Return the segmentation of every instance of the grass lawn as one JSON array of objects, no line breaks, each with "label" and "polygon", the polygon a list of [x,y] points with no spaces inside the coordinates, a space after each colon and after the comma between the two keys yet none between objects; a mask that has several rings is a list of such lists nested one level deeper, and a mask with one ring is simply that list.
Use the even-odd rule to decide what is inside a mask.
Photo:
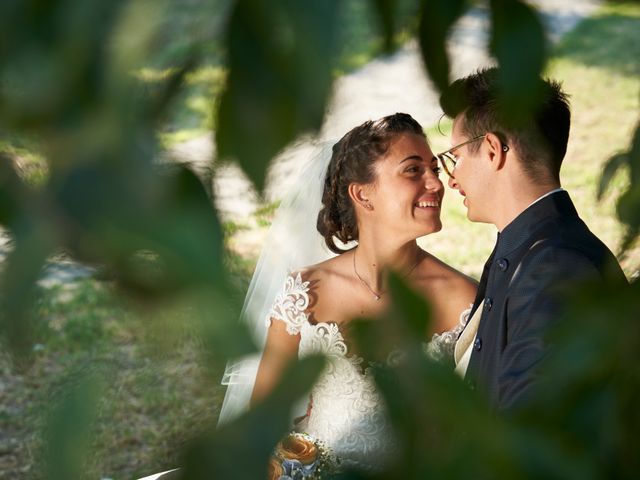
[{"label": "grass lawn", "polygon": [[[61,287],[43,289],[35,309],[38,320],[33,362],[25,371],[16,367],[6,354],[0,354],[0,420],[3,426],[0,435],[0,478],[44,478],[42,460],[48,455],[40,439],[47,434],[48,412],[65,398],[74,387],[89,376],[101,380],[97,398],[98,412],[90,428],[90,442],[85,447],[86,478],[131,478],[152,473],[149,468],[168,468],[177,463],[177,448],[194,433],[214,423],[223,393],[220,383],[222,361],[214,361],[204,368],[202,343],[190,332],[188,317],[175,310],[141,313],[125,307],[116,297],[110,285],[89,279]],[[152,322],[148,315],[162,316]]]},{"label": "grass lawn", "polygon": [[[19,370],[5,353],[0,354],[0,478],[23,479],[42,478],[42,441],[48,413],[87,372],[103,380],[98,393],[99,407],[86,448],[86,479],[130,479],[179,464],[179,446],[196,432],[215,423],[224,390],[218,384],[224,364],[218,359],[203,355],[202,345],[181,306],[163,306],[152,312],[139,312],[120,302],[108,283],[83,279],[65,288],[42,289],[35,311],[39,324],[32,365]],[[606,4],[596,16],[583,22],[558,45],[548,67],[548,75],[561,80],[572,96],[573,122],[570,147],[563,171],[563,184],[571,193],[584,220],[616,253],[623,231],[615,219],[615,200],[628,181],[623,173],[616,178],[609,194],[600,202],[594,197],[602,165],[611,155],[627,147],[632,129],[638,120],[640,78],[640,4]],[[449,191],[445,200],[443,232],[424,238],[423,245],[441,258],[477,278],[495,239],[494,227],[468,223],[460,197]],[[202,98],[214,89],[224,74],[214,64],[194,73],[189,81],[194,83],[179,107],[167,141],[183,139],[210,126],[211,119]],[[254,259],[231,255],[228,262],[242,283],[247,281]],[[622,262],[630,277],[640,266],[640,248],[636,247]],[[449,141],[431,128],[428,133],[435,151],[445,147]],[[267,205],[260,213],[256,228],[267,228],[274,206]],[[364,56],[345,60],[346,69],[365,61],[367,49],[359,47]],[[227,225],[229,241],[246,227],[232,224]]]}]

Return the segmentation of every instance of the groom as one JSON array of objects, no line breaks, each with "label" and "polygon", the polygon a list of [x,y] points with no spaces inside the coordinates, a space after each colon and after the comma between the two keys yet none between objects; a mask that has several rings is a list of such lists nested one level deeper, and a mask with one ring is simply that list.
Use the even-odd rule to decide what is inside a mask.
[{"label": "groom", "polygon": [[441,95],[440,102],[446,115],[454,119],[451,142],[453,147],[438,156],[449,176],[449,185],[463,195],[469,221],[495,224],[499,232],[496,245],[484,268],[469,322],[456,344],[456,368],[472,386],[483,390],[498,410],[510,410],[526,402],[538,380],[537,366],[550,349],[545,340],[545,332],[557,320],[561,306],[556,291],[579,281],[593,279],[627,282],[614,256],[602,242],[594,236],[579,217],[567,192],[561,188],[559,174],[569,135],[570,111],[567,97],[556,82],[544,81],[537,114],[516,128],[501,118],[496,97],[498,70],[493,67],[456,81]]}]

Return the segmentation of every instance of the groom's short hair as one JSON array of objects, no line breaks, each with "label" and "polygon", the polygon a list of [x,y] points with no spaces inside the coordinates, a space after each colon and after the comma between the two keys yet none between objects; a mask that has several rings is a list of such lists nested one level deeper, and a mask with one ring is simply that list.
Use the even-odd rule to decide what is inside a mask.
[{"label": "groom's short hair", "polygon": [[[529,118],[521,119],[516,123],[506,118],[501,107],[503,100],[499,92],[499,69],[494,67],[480,70],[473,74],[455,81],[441,94],[440,103],[445,115],[455,118],[462,113],[463,131],[471,138],[490,132],[494,133],[511,147],[516,149],[522,161],[522,166],[533,180],[542,180],[550,176],[555,180],[559,181],[560,168],[566,152],[570,126],[570,108],[567,94],[563,92],[560,83],[550,80],[540,80],[540,90],[538,106]],[[480,147],[479,143],[471,143],[469,148],[476,149]]]}]

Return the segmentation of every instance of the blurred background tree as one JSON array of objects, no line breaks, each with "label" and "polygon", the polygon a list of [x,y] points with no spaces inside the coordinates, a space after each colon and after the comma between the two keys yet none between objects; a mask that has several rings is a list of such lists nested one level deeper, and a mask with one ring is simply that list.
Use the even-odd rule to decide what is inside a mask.
[{"label": "blurred background tree", "polygon": [[[474,3],[460,0],[388,1],[205,0],[176,2],[143,0],[7,0],[0,7],[0,224],[9,234],[0,279],[0,321],[2,352],[0,395],[3,400],[0,458],[11,458],[0,470],[11,478],[92,478],[108,475],[130,478],[184,462],[188,478],[257,478],[274,443],[286,431],[289,406],[312,382],[322,365],[320,358],[297,364],[267,402],[239,421],[216,433],[210,386],[218,381],[225,360],[255,349],[237,318],[248,267],[229,254],[209,178],[162,160],[166,146],[196,132],[214,130],[219,160],[211,161],[209,175],[224,161],[237,161],[260,191],[271,159],[291,142],[320,128],[335,77],[379,53],[390,53],[410,38],[418,41],[428,75],[437,89],[451,81],[445,42],[454,23]],[[547,365],[548,375],[563,391],[550,391],[517,418],[499,419],[451,373],[421,357],[412,324],[428,321],[428,308],[398,281],[393,290],[398,336],[408,347],[410,361],[392,373],[381,368],[376,376],[406,445],[396,467],[382,478],[465,477],[630,478],[639,468],[633,447],[640,420],[635,408],[639,394],[640,288],[635,278],[630,285],[576,292],[556,338],[563,348]],[[491,26],[488,48],[503,71],[502,87],[514,121],[535,104],[535,81],[554,60],[536,9],[519,0],[488,1]],[[610,62],[618,76],[639,76],[639,7],[615,4],[600,17],[581,27],[596,44],[578,51],[569,38],[562,48],[587,55],[583,63]],[[616,211],[627,232],[618,254],[633,251],[640,225],[640,123],[625,148],[610,159],[601,177],[597,195],[604,200],[611,184],[620,192]],[[91,279],[71,291],[42,289],[42,274],[60,254],[91,266]],[[384,351],[386,335],[362,326],[362,351]],[[121,459],[122,453],[144,449],[152,441],[161,445],[141,458]],[[170,386],[182,376],[193,379],[181,393]],[[140,374],[129,378],[124,372],[131,363]],[[131,349],[142,344],[144,363]],[[169,428],[147,424],[154,416]],[[133,404],[125,416],[119,404]],[[367,478],[348,471],[343,478]],[[118,434],[107,433],[109,423]]]}]

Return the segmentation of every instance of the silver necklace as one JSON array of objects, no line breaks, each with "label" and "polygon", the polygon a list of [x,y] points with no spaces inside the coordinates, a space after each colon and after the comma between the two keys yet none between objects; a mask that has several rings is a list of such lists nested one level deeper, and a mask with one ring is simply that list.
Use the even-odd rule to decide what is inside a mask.
[{"label": "silver necklace", "polygon": [[[380,300],[381,296],[384,295],[385,291],[377,292],[370,287],[370,286],[359,274],[356,267],[356,255],[354,250],[353,259],[353,267],[354,273],[359,280],[363,285],[373,296],[376,301]],[[420,256],[418,251],[418,258],[415,263],[412,267],[406,274],[401,277],[406,279],[413,271],[417,266],[420,260]]]}]

